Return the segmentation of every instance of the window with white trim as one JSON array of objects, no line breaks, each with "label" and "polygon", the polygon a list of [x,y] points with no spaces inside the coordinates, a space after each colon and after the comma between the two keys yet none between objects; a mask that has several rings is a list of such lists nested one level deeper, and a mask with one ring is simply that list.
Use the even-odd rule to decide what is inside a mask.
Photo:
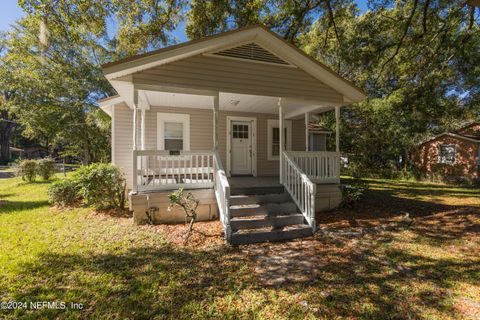
[{"label": "window with white trim", "polygon": [[190,150],[190,115],[186,114],[166,113],[157,113],[157,146],[159,150],[171,150],[175,151],[186,150]]},{"label": "window with white trim", "polygon": [[[269,119],[267,122],[267,156],[268,160],[279,160],[280,150],[279,120],[273,120]],[[291,120],[284,120],[284,150],[291,150],[292,136],[292,124]]]},{"label": "window with white trim", "polygon": [[456,155],[456,146],[452,144],[442,144],[440,145],[439,146],[439,163],[448,164],[453,164],[455,163]]}]

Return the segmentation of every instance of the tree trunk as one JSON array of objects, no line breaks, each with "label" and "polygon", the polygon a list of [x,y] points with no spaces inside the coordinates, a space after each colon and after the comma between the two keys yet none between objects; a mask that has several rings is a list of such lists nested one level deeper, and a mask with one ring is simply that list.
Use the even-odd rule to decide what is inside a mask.
[{"label": "tree trunk", "polygon": [[10,138],[10,131],[12,130],[4,130],[6,131],[1,130],[4,131],[0,133],[0,163],[3,164],[7,164],[10,159],[10,154],[9,150],[10,146],[9,142]]},{"label": "tree trunk", "polygon": [[[10,138],[15,124],[12,122],[11,115],[6,109],[0,110],[0,164],[6,164],[10,159]],[[13,93],[9,91],[5,91],[1,93],[3,94],[4,101],[9,101]]]},{"label": "tree trunk", "polygon": [[92,162],[92,158],[90,150],[91,149],[87,146],[89,145],[84,145],[84,160],[86,164],[88,164]]},{"label": "tree trunk", "polygon": [[1,113],[1,118],[3,121],[0,120],[0,164],[6,164],[10,159],[10,139],[14,125],[8,118],[8,112],[4,110]]}]

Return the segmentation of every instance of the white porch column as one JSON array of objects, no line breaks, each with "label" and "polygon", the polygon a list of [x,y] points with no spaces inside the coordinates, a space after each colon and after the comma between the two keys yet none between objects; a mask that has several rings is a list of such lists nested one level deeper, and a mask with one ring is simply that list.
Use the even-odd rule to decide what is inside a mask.
[{"label": "white porch column", "polygon": [[279,151],[279,166],[280,166],[279,170],[280,172],[279,177],[280,183],[283,183],[283,163],[284,141],[284,111],[282,105],[282,100],[280,97],[278,101],[279,117],[279,144],[280,142]]},{"label": "white porch column", "polygon": [[138,94],[138,90],[134,89],[133,114],[133,142],[132,163],[132,169],[133,177],[132,181],[133,191],[136,192],[138,191],[138,186],[137,182],[138,178],[137,172],[138,168],[137,149],[137,118]]},{"label": "white porch column", "polygon": [[137,148],[137,143],[136,145],[137,137],[137,130],[136,126],[137,122],[137,109],[136,105],[134,105],[133,114],[133,150],[136,150]]},{"label": "white porch column", "polygon": [[213,97],[213,147],[214,151],[218,150],[219,130],[218,126],[219,110],[219,93],[217,92]]},{"label": "white porch column", "polygon": [[308,132],[309,116],[310,116],[309,112],[305,112],[305,151],[309,152],[309,142],[308,140],[309,136]]},{"label": "white porch column", "polygon": [[340,130],[339,126],[340,114],[340,106],[336,106],[335,108],[335,112],[336,130],[336,137],[335,135],[336,141],[336,151],[337,153],[340,152]]},{"label": "white porch column", "polygon": [[145,142],[145,130],[146,132],[145,125],[145,118],[146,110],[142,108],[141,111],[141,149],[144,150],[145,150],[146,147]]},{"label": "white porch column", "polygon": [[138,90],[134,89],[133,102],[133,150],[136,150],[137,148],[137,120],[138,100]]}]

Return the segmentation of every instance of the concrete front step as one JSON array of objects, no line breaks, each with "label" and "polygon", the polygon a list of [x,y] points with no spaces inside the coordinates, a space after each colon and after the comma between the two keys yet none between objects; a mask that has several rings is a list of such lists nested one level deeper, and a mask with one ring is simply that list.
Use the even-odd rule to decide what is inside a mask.
[{"label": "concrete front step", "polygon": [[274,215],[284,215],[290,213],[295,213],[298,211],[297,207],[294,202],[285,202],[281,203],[254,204],[248,205],[236,205],[230,206],[230,217],[233,218],[237,217],[258,216],[267,215],[265,216]]},{"label": "concrete front step", "polygon": [[294,214],[290,215],[278,216],[272,217],[268,217],[257,219],[250,219],[234,218],[230,220],[230,225],[233,231],[244,229],[255,229],[271,227],[272,228],[279,228],[291,225],[300,225],[304,223],[304,218],[302,214]]},{"label": "concrete front step", "polygon": [[242,205],[257,204],[276,203],[291,202],[291,198],[289,194],[285,192],[281,193],[272,194],[254,195],[235,195],[230,197],[230,204],[233,206]]},{"label": "concrete front step", "polygon": [[244,244],[294,239],[312,235],[312,230],[305,222],[303,215],[299,213],[296,205],[292,200],[289,194],[283,188],[263,188],[252,188],[234,192],[230,198],[230,225],[232,230],[231,241],[232,244]]},{"label": "concrete front step", "polygon": [[297,225],[296,227],[284,230],[251,231],[247,232],[236,232],[232,233],[231,238],[231,244],[247,244],[265,242],[269,242],[293,239],[307,237],[313,234],[311,227],[307,225]]}]

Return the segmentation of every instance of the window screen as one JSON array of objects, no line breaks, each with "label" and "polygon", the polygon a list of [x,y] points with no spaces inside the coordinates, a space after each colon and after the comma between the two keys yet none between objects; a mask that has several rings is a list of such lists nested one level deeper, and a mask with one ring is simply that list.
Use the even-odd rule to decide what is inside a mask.
[{"label": "window screen", "polygon": [[171,122],[164,122],[164,140],[165,150],[183,150],[183,123]]},{"label": "window screen", "polygon": [[456,149],[455,145],[440,145],[439,156],[439,162],[441,163],[448,164],[452,164],[455,162],[456,154]]}]

